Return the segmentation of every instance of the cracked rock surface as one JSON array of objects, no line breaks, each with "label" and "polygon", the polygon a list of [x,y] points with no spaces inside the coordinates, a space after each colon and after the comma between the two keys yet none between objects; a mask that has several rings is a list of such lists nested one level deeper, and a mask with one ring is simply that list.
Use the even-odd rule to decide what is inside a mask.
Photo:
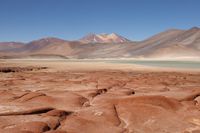
[{"label": "cracked rock surface", "polygon": [[0,133],[88,133],[195,133],[200,132],[200,73],[196,72],[170,72],[140,71],[106,70],[75,70],[71,71],[67,70],[49,69],[47,65],[41,69],[34,66],[28,69],[22,65],[15,68],[13,64],[4,64],[1,66],[0,79]]}]

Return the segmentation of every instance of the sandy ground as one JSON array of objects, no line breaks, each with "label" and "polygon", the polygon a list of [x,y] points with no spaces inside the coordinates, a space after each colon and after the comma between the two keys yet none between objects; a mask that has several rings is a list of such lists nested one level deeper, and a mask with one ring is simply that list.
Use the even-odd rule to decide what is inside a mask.
[{"label": "sandy ground", "polygon": [[163,68],[157,68],[135,65],[103,63],[104,62],[71,62],[36,60],[29,61],[15,60],[0,60],[0,133],[82,133],[196,133],[200,132],[200,70],[183,70]]},{"label": "sandy ground", "polygon": [[95,59],[94,61],[88,60],[83,61],[78,59],[77,60],[75,59],[67,61],[65,60],[41,60],[35,59],[37,60],[24,60],[16,59],[10,60],[6,60],[2,59],[4,60],[0,60],[1,66],[5,65],[5,66],[9,65],[10,66],[24,66],[22,67],[29,66],[47,67],[49,68],[48,71],[87,71],[106,70],[112,70],[131,71],[145,71],[164,72],[162,71],[169,72],[200,72],[200,68],[198,69],[192,69],[186,68],[188,69],[180,68],[182,69],[176,68],[166,68],[158,67],[152,66],[154,67],[141,65],[135,64],[130,64],[116,63],[112,63],[100,61],[98,59],[95,63]]}]

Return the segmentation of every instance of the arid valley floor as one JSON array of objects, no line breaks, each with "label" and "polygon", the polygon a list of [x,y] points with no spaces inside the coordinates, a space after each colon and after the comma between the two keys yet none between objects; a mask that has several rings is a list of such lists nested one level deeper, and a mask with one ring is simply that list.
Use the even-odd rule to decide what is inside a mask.
[{"label": "arid valley floor", "polygon": [[200,133],[200,71],[171,70],[167,69],[144,67],[135,65],[117,64],[113,64],[98,62],[90,62],[86,63],[82,62],[37,61],[0,60],[0,133],[91,133]]}]

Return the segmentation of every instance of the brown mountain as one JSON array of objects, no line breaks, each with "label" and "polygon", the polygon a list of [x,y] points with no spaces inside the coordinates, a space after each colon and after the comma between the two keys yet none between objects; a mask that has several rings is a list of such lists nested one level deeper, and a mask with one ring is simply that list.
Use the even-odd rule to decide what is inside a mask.
[{"label": "brown mountain", "polygon": [[76,42],[68,41],[56,38],[50,37],[46,38],[45,38],[33,41],[26,44],[19,48],[12,49],[8,50],[5,52],[0,52],[1,57],[2,56],[6,56],[19,57],[33,57],[47,57],[52,56],[50,57],[56,56],[54,57],[59,56],[59,57],[61,56],[65,57],[71,55],[71,54],[73,50],[71,47],[71,45],[76,45],[81,44],[80,42]]}]

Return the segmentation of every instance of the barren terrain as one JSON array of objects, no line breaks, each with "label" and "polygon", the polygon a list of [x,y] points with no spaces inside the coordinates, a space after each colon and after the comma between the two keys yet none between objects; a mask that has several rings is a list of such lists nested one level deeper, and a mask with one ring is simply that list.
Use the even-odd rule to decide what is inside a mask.
[{"label": "barren terrain", "polygon": [[152,68],[133,65],[101,63],[95,62],[86,63],[82,62],[66,62],[28,61],[0,60],[0,133],[91,133],[200,133],[200,71],[186,71]]}]

